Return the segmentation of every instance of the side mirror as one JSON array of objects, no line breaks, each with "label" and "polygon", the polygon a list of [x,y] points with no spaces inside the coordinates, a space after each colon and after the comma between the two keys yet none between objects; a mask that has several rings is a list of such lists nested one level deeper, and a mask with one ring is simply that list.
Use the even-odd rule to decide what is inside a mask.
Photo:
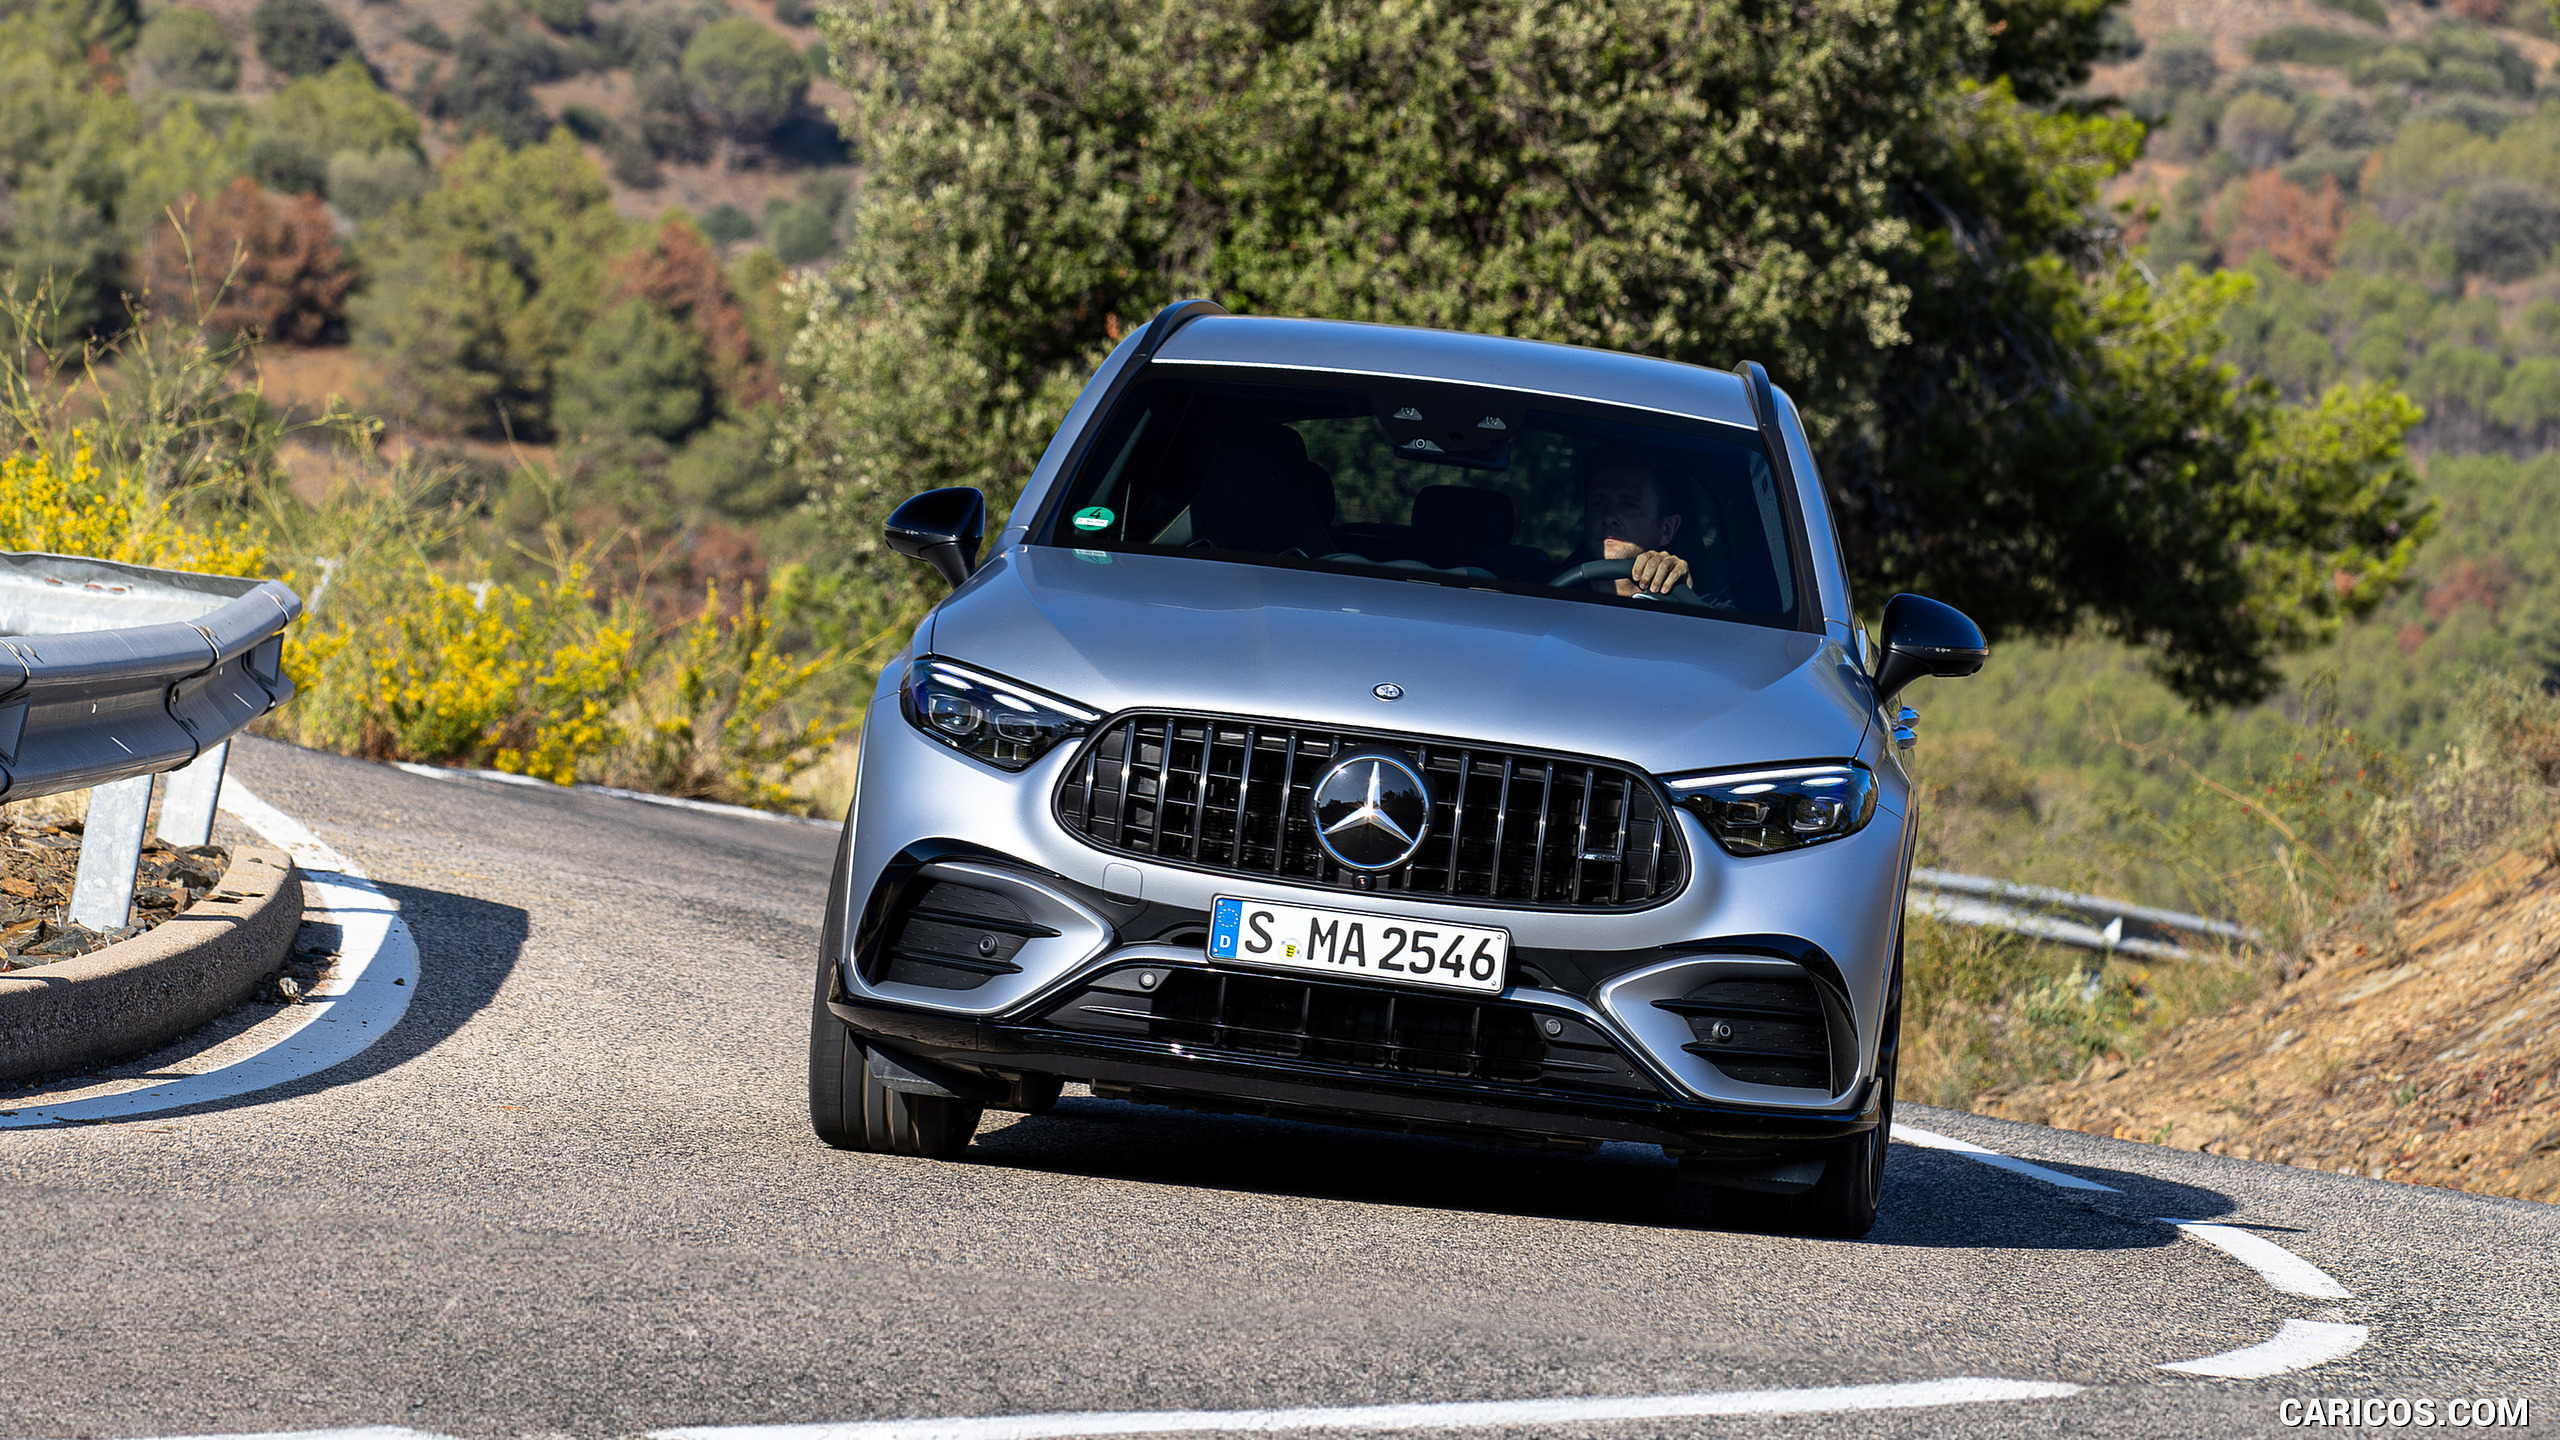
[{"label": "side mirror", "polygon": [[985,503],[982,493],[973,487],[950,487],[925,491],[908,499],[895,510],[884,526],[887,545],[898,554],[925,561],[955,587],[966,581],[975,568],[984,533]]},{"label": "side mirror", "polygon": [[1989,649],[1978,627],[1967,617],[1949,605],[1909,593],[1893,596],[1883,613],[1884,654],[1874,677],[1879,701],[1889,701],[1913,681],[1924,676],[1955,678],[1976,674],[1988,659]]}]

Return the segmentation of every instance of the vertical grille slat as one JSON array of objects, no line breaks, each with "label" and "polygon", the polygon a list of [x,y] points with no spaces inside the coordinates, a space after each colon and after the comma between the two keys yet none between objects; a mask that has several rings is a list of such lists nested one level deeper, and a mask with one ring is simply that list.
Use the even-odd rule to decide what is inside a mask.
[{"label": "vertical grille slat", "polygon": [[1258,756],[1259,734],[1257,727],[1247,726],[1239,768],[1239,779],[1229,856],[1229,866],[1240,868],[1244,857],[1253,767]]},{"label": "vertical grille slat", "polygon": [[[1687,857],[1654,784],[1640,772],[1606,762],[1226,717],[1148,711],[1122,718],[1092,738],[1057,786],[1055,814],[1065,829],[1102,848],[1230,873],[1353,892],[1383,892],[1543,908],[1606,910],[1655,904],[1682,888]],[[1336,864],[1320,847],[1307,809],[1315,782],[1348,750],[1400,752],[1427,780],[1433,800],[1422,845],[1402,868],[1366,875]]]},{"label": "vertical grille slat", "polygon": [[1473,751],[1460,751],[1458,775],[1449,840],[1449,856],[1443,893],[1456,896],[1462,865],[1465,833],[1467,794],[1473,783]]}]

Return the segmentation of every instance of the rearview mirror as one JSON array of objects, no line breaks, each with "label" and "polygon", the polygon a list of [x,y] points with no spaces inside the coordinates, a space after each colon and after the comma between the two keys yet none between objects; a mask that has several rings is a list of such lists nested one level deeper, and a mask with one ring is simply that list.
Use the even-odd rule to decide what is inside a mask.
[{"label": "rearview mirror", "polygon": [[982,492],[972,487],[947,487],[922,492],[902,503],[885,523],[885,541],[895,553],[925,561],[956,588],[974,571],[984,532],[985,504]]},{"label": "rearview mirror", "polygon": [[1883,613],[1884,654],[1874,676],[1879,702],[1889,701],[1914,680],[1926,676],[1953,678],[1973,675],[1984,666],[1990,653],[1980,630],[1969,618],[1949,605],[1909,593],[1893,596]]}]

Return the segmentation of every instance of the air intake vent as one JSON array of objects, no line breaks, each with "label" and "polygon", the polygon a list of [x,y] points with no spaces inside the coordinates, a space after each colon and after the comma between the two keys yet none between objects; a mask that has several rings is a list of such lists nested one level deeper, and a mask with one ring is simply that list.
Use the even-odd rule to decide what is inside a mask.
[{"label": "air intake vent", "polygon": [[[1614,764],[1476,746],[1182,714],[1146,713],[1121,717],[1102,728],[1076,758],[1058,792],[1056,814],[1067,829],[1099,847],[1219,872],[1429,898],[1443,897],[1553,909],[1608,910],[1651,905],[1678,891],[1684,875],[1682,844],[1650,779]],[[1409,863],[1370,878],[1341,867],[1318,846],[1308,811],[1310,794],[1335,757],[1355,748],[1394,750],[1417,767],[1432,791],[1433,805],[1423,843]]]},{"label": "air intake vent", "polygon": [[1713,979],[1677,999],[1656,1000],[1655,1006],[1686,1018],[1695,1038],[1682,1048],[1703,1058],[1732,1079],[1746,1083],[1833,1091],[1828,1020],[1811,978],[1799,975]]},{"label": "air intake vent", "polygon": [[893,926],[884,950],[887,961],[882,980],[945,990],[972,990],[995,976],[1020,972],[1014,958],[1029,939],[1058,935],[1059,931],[1033,922],[1013,899],[1000,893],[947,880],[926,882]]},{"label": "air intake vent", "polygon": [[1047,1014],[1046,1023],[1066,1030],[1146,1042],[1187,1055],[1234,1054],[1273,1057],[1415,1076],[1622,1095],[1659,1093],[1606,1036],[1576,1018],[1505,1003],[1450,1000],[1374,986],[1351,986],[1169,966],[1133,966],[1102,974]]}]

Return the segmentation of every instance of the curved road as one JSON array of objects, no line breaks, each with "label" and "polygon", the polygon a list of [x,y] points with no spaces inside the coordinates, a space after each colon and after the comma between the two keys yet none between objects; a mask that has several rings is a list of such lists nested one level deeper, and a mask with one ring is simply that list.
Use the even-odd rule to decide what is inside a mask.
[{"label": "curved road", "polygon": [[[367,871],[404,912],[420,952],[414,1001],[389,1035],[337,1067],[250,1096],[112,1123],[1,1131],[0,1435],[141,1437],[394,1426],[441,1435],[593,1437],[703,1427],[1106,1411],[1229,1410],[1821,1389],[1969,1377],[2054,1383],[2072,1393],[1926,1409],[1726,1418],[1524,1420],[1445,1432],[1480,1435],[2284,1434],[2280,1401],[2310,1397],[2523,1400],[2539,1433],[2560,1422],[2551,1337],[2560,1314],[2560,1210],[2109,1141],[1915,1108],[1905,1122],[2111,1189],[2073,1189],[1942,1147],[1896,1146],[1884,1220],[1865,1242],[1810,1241],[1718,1227],[1682,1210],[1660,1154],[1622,1145],[1570,1158],[1070,1097],[1049,1117],[991,1116],[962,1163],[848,1155],[818,1145],[804,1119],[805,1018],[832,831],[389,769],[245,740],[232,773]],[[2368,1339],[2342,1359],[2257,1380],[2190,1376],[2160,1366],[2266,1343],[2291,1321]],[[2276,1242],[2351,1294],[2295,1295],[2159,1218],[2221,1222]],[[249,1046],[278,1013],[253,1007],[192,1045]],[[189,1069],[186,1045],[118,1076]]]}]

